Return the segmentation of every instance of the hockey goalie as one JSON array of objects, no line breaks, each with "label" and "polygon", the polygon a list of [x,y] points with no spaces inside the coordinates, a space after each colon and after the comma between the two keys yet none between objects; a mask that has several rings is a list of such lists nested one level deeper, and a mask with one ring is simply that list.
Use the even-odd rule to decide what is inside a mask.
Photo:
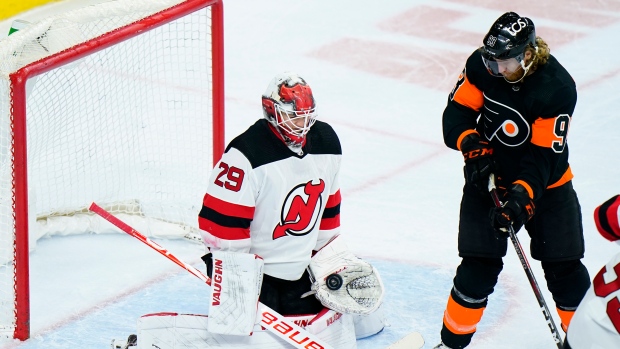
[{"label": "hockey goalie", "polygon": [[262,97],[263,117],[230,142],[221,159],[212,172],[198,220],[207,253],[203,256],[212,284],[209,297],[209,315],[150,314],[138,319],[137,348],[292,348],[291,343],[278,337],[269,325],[279,320],[267,318],[260,309],[270,309],[337,349],[356,348],[356,339],[379,333],[386,324],[381,309],[384,288],[376,268],[349,251],[340,233],[340,210],[341,198],[338,178],[342,153],[338,137],[329,124],[317,120],[316,106],[312,90],[303,78],[294,73],[286,72],[273,78]]}]

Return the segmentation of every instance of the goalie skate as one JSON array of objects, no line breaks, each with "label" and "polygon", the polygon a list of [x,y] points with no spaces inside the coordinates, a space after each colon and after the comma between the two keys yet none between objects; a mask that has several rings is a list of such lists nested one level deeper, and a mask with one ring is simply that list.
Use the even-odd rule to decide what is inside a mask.
[{"label": "goalie skate", "polygon": [[[400,340],[384,349],[420,349],[424,346],[425,342],[421,334],[417,332],[411,332],[406,336],[400,339]],[[451,348],[440,346],[435,347],[436,348],[445,348],[449,349]]]}]

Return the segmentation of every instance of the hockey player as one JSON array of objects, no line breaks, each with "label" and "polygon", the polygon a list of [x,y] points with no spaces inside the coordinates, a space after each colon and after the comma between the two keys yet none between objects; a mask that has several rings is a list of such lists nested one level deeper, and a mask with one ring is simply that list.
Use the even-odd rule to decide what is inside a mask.
[{"label": "hockey player", "polygon": [[[569,327],[565,344],[566,349],[620,348],[620,252],[610,260],[594,277],[592,286],[588,291],[577,309]],[[594,214],[595,223],[600,234],[605,238],[620,245],[620,195],[616,195],[596,208]]]},{"label": "hockey player", "polygon": [[[198,221],[207,254],[203,256],[211,282],[208,315],[165,313],[146,314],[138,320],[137,348],[211,348],[286,349],[293,345],[314,348],[324,347],[315,340],[335,348],[356,349],[356,340],[380,332],[386,323],[382,311],[383,285],[376,269],[349,251],[340,235],[340,190],[338,181],[341,157],[341,146],[337,135],[329,125],[317,120],[316,106],[312,90],[303,78],[293,72],[285,72],[273,78],[262,97],[263,117],[230,142],[211,174]],[[113,342],[113,349],[136,345],[136,336],[132,335],[127,342]],[[292,323],[305,329],[305,333],[295,330]]]},{"label": "hockey player", "polygon": [[[317,120],[315,100],[310,86],[298,74],[288,72],[275,76],[262,96],[263,117],[230,142],[212,174],[199,216],[199,226],[208,253],[204,258],[211,273],[214,255],[222,251],[256,255],[264,261],[262,284],[260,288],[260,302],[285,316],[296,316],[321,313],[326,306],[339,312],[355,314],[357,338],[380,332],[384,324],[380,313],[375,311],[380,304],[383,289],[375,269],[350,253],[339,236],[341,194],[338,180],[341,160],[341,147],[338,136],[328,124]],[[347,294],[335,294],[339,287],[343,290],[352,279],[352,262],[375,286],[364,291],[371,301],[360,306],[361,298],[355,301]],[[326,280],[336,284],[326,285]]]},{"label": "hockey player", "polygon": [[316,119],[315,101],[309,85],[296,74],[286,73],[275,77],[262,97],[264,118],[259,120],[247,130],[230,142],[220,162],[216,166],[199,215],[199,225],[206,247],[210,250],[227,250],[249,252],[259,255],[265,262],[261,301],[282,315],[318,313],[323,307],[315,297],[299,297],[310,289],[310,279],[306,270],[313,250],[317,251],[340,232],[340,193],[338,179],[341,157],[341,146],[337,135],[329,125]]},{"label": "hockey player", "polygon": [[[590,284],[588,272],[581,262],[584,254],[584,245],[580,206],[571,181],[573,177],[568,161],[567,136],[577,97],[575,81],[550,52],[547,43],[536,35],[533,21],[509,11],[498,18],[483,39],[483,46],[475,50],[466,61],[465,67],[449,97],[443,116],[443,132],[445,145],[463,153],[465,182],[461,204],[458,240],[458,251],[462,260],[456,271],[443,319],[440,344],[434,348],[463,348],[469,345],[503,267],[503,258],[507,251],[507,227],[512,226],[517,233],[524,225],[531,239],[531,256],[542,262],[548,289],[552,293],[562,326],[566,330],[577,307]],[[498,191],[504,205],[496,209],[488,191],[488,179],[492,172],[498,177]]]}]

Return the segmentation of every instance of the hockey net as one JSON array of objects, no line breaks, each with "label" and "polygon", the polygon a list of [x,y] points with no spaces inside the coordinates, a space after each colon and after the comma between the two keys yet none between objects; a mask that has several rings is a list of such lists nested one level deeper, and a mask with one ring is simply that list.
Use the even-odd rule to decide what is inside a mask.
[{"label": "hockey net", "polygon": [[105,225],[86,210],[93,201],[114,213],[135,218],[129,221],[146,233],[155,231],[180,236],[197,231],[197,218],[209,173],[223,151],[223,44],[221,0],[115,0],[72,10],[30,24],[0,41],[0,337],[24,339],[29,338],[29,252],[43,235],[105,232]]}]

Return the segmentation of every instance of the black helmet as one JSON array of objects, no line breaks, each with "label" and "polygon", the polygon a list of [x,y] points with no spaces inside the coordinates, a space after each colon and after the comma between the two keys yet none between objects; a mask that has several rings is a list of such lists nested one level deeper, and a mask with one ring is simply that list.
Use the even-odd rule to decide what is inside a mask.
[{"label": "black helmet", "polygon": [[528,17],[520,17],[516,12],[506,12],[495,21],[483,40],[483,45],[482,50],[487,59],[506,59],[518,56],[523,53],[527,45],[531,45],[534,49],[536,46],[536,36],[534,23]]}]

